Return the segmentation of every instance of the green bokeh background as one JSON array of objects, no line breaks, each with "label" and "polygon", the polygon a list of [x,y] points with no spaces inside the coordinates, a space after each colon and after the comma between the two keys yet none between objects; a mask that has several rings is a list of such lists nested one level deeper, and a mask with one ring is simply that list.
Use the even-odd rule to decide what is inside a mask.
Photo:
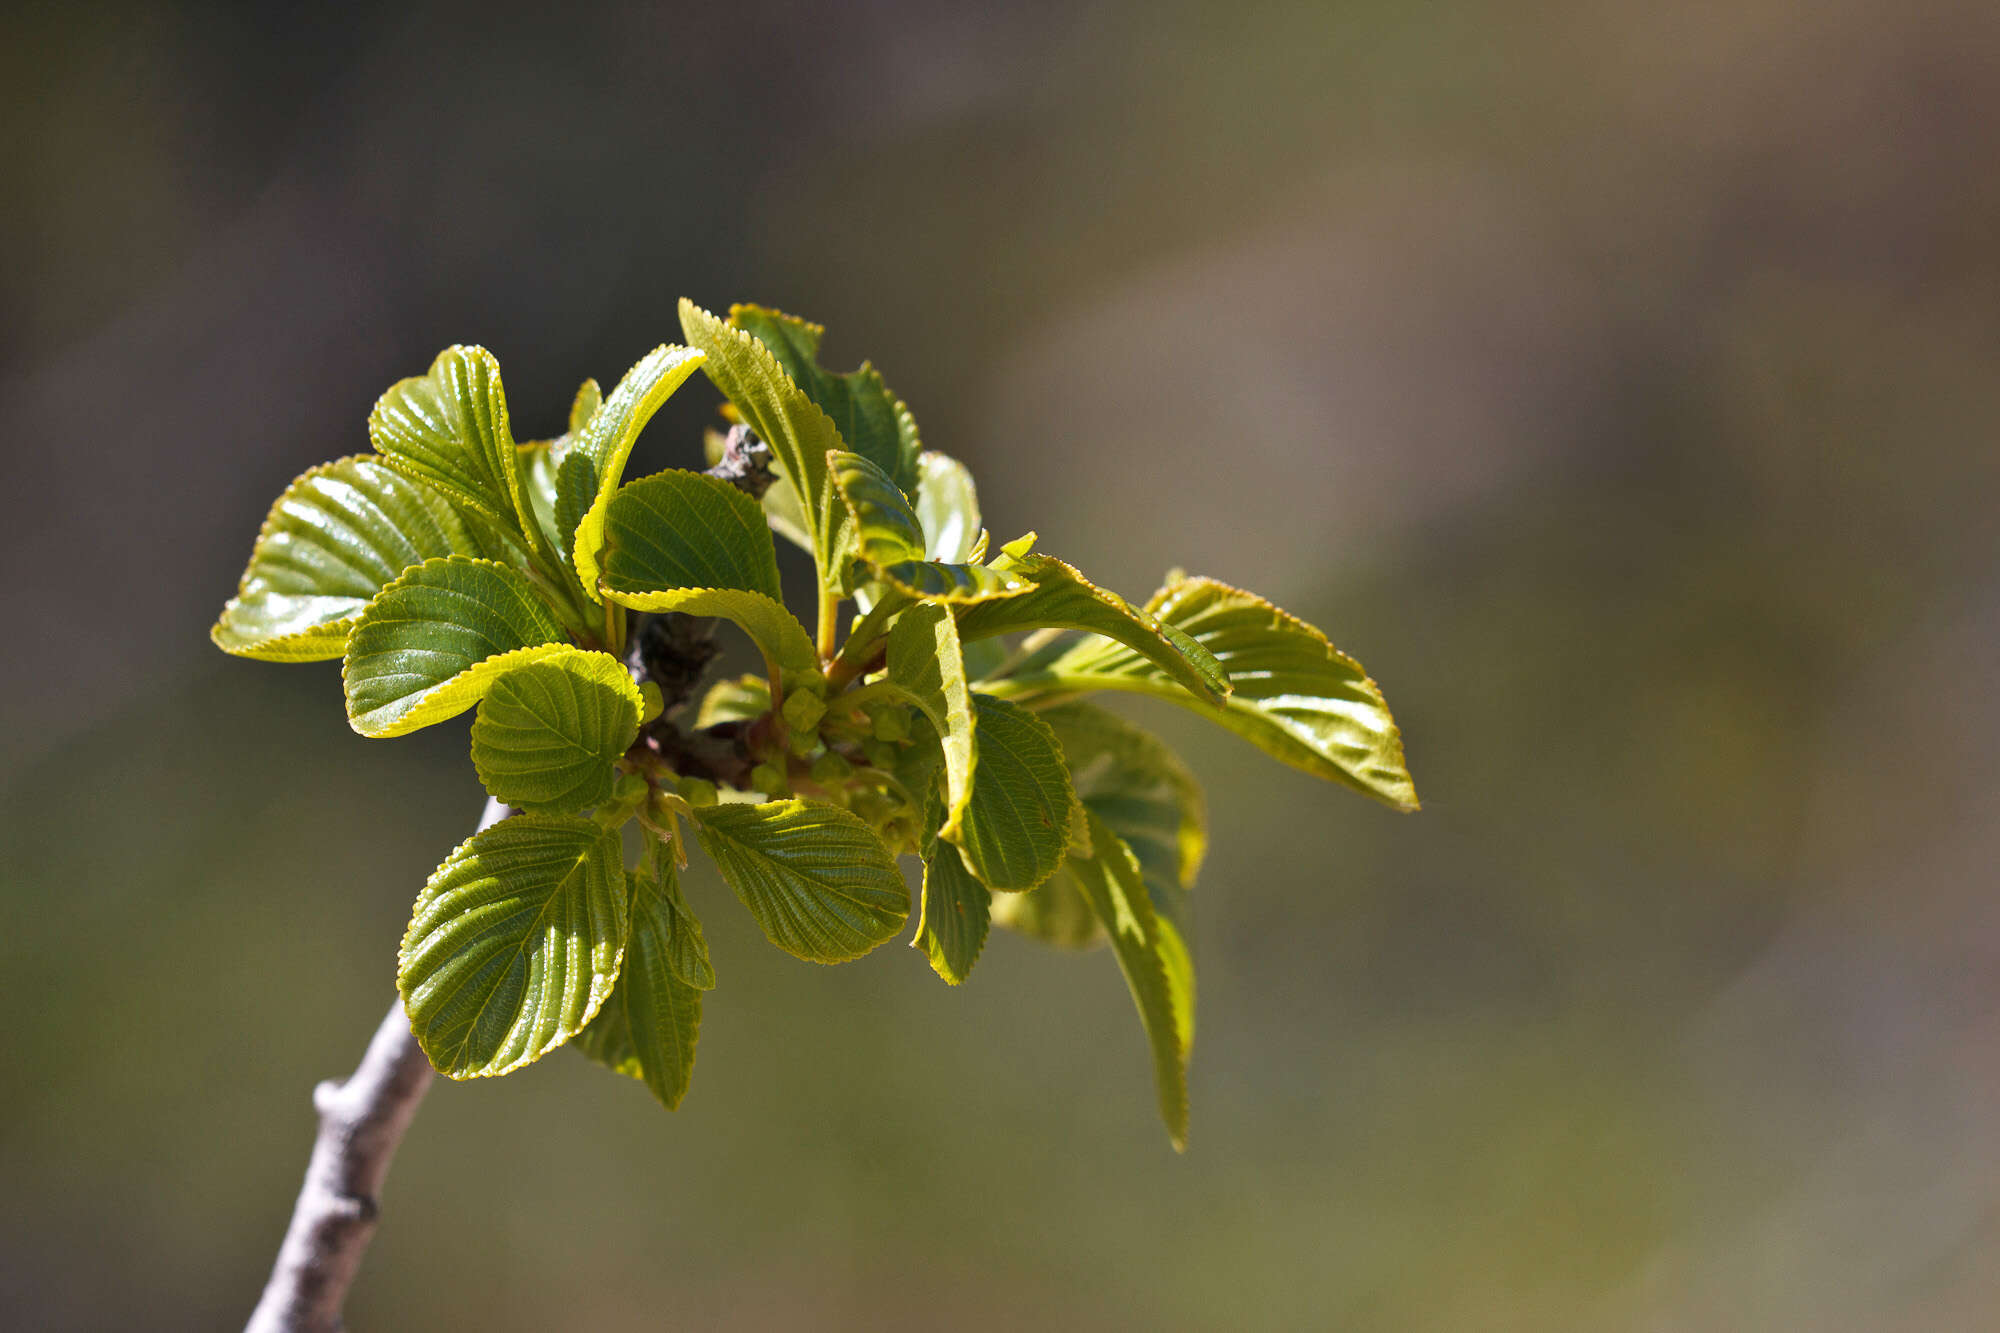
[{"label": "green bokeh background", "polygon": [[[585,374],[607,381],[675,329],[672,299],[768,301],[828,323],[830,363],[877,362],[937,446],[972,463],[996,534],[1023,530],[1134,598],[1174,563],[1267,592],[1365,661],[1401,718],[1426,812],[1398,818],[1161,707],[1130,709],[1184,748],[1210,787],[1216,836],[1191,931],[1202,983],[1191,1152],[1176,1158],[1154,1120],[1144,1045],[1113,962],[996,938],[967,987],[947,990],[901,945],[829,970],[772,951],[709,872],[691,879],[720,973],[682,1112],[564,1052],[504,1081],[437,1087],[405,1144],[351,1314],[356,1328],[1882,1330],[1988,1327],[2000,1319],[2000,483],[2000,10],[1971,3],[926,5],[893,0],[818,9],[757,0],[723,7],[461,7],[15,6],[0,23],[0,404],[7,486],[0,970],[0,1323],[22,1328],[228,1328],[255,1300],[305,1162],[313,1081],[350,1069],[391,991],[394,947],[417,885],[479,812],[462,722],[387,746],[346,729],[335,669],[228,661],[204,641],[269,498],[305,466],[362,448],[373,396],[454,340],[497,352],[522,433],[552,433]],[[647,431],[634,469],[692,463],[715,400],[697,381]]]}]

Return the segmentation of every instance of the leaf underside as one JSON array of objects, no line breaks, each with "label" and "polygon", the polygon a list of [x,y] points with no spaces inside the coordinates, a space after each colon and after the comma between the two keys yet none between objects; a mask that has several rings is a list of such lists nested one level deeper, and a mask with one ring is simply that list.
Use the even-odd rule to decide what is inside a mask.
[{"label": "leaf underside", "polygon": [[978,763],[957,841],[972,872],[989,888],[1023,893],[1042,883],[1062,862],[1069,837],[1074,796],[1059,744],[1047,724],[1024,708],[985,695],[974,694]]},{"label": "leaf underside", "polygon": [[678,894],[673,866],[667,864],[665,883],[644,875],[629,875],[632,926],[618,982],[597,1014],[575,1041],[579,1051],[614,1070],[640,1080],[667,1109],[677,1109],[688,1089],[694,1065],[702,1007],[702,988],[686,981],[674,964],[679,939],[692,929],[698,941],[700,928],[674,907]]}]

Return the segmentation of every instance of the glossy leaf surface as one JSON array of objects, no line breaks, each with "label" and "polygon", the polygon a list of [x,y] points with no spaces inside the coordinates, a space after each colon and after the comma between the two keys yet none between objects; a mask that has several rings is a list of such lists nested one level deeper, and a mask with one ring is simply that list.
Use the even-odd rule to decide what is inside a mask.
[{"label": "glossy leaf surface", "polygon": [[391,467],[439,487],[457,501],[533,531],[532,511],[525,494],[498,363],[489,351],[477,346],[452,346],[439,354],[426,374],[399,381],[378,400],[369,419],[370,437],[376,451]]},{"label": "glossy leaf surface", "polygon": [[633,610],[661,612],[669,611],[729,619],[749,634],[763,652],[787,672],[810,672],[818,670],[818,654],[809,634],[782,604],[762,594],[738,589],[683,588],[643,592],[629,592],[606,589],[607,599]]},{"label": "glossy leaf surface", "polygon": [[664,881],[651,875],[629,875],[631,926],[624,959],[617,984],[595,1017],[576,1039],[579,1050],[615,1071],[640,1080],[667,1109],[677,1109],[689,1088],[696,1052],[702,1004],[702,988],[689,983],[675,965],[675,957],[688,949],[682,938],[691,932],[699,943],[699,927],[678,908],[677,874],[670,862],[663,867]]},{"label": "glossy leaf surface", "polygon": [[583,819],[516,815],[476,834],[446,857],[419,895],[400,955],[398,983],[416,1038],[435,1067],[454,1079],[504,1074],[538,1058],[578,1033],[612,992],[627,934],[627,894],[617,835]]},{"label": "glossy leaf surface", "polygon": [[982,950],[989,931],[991,892],[967,869],[957,848],[939,836],[944,807],[934,799],[930,802],[921,850],[923,867],[920,918],[913,944],[925,952],[933,970],[949,984],[963,983]]},{"label": "glossy leaf surface", "polygon": [[349,638],[343,674],[350,723],[360,734],[377,737],[398,736],[455,715],[476,703],[500,674],[529,660],[519,654],[561,643],[563,630],[531,584],[520,573],[494,562],[454,556],[429,560],[405,572],[367,604]]},{"label": "glossy leaf surface", "polygon": [[773,944],[807,961],[831,963],[859,957],[894,935],[908,917],[908,889],[887,847],[863,821],[837,806],[786,799],[762,804],[724,804],[696,811],[696,837]]},{"label": "glossy leaf surface", "polygon": [[642,706],[640,693],[625,665],[606,653],[563,647],[509,670],[494,682],[481,702],[471,730],[472,759],[481,781],[490,795],[506,804],[537,813],[569,813],[602,803],[610,794],[613,782],[612,766],[636,737]]},{"label": "glossy leaf surface", "polygon": [[919,454],[913,504],[926,537],[925,559],[953,564],[970,562],[981,527],[981,515],[972,474],[962,463],[940,452],[928,450]]},{"label": "glossy leaf surface", "polygon": [[948,610],[936,605],[920,605],[906,610],[896,620],[888,636],[886,659],[887,678],[903,691],[932,724],[941,747],[946,783],[941,836],[955,839],[973,784],[977,754],[974,711],[954,622]]},{"label": "glossy leaf surface", "polygon": [[772,536],[757,502],[728,482],[693,471],[670,470],[632,482],[619,490],[607,508],[604,530],[603,583],[611,591],[640,593],[672,588],[732,588],[758,593],[774,602],[783,600]]},{"label": "glossy leaf surface", "polygon": [[638,436],[659,407],[704,361],[701,351],[676,345],[661,345],[630,369],[574,436],[563,467],[575,470],[563,485],[566,492],[587,492],[590,500],[576,521],[570,550],[579,584],[596,600],[600,548],[604,545],[606,513]]}]

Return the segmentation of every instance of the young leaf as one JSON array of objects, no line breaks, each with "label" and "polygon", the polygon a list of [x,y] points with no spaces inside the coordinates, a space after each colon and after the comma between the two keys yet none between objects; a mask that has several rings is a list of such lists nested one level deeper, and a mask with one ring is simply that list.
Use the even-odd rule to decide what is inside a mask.
[{"label": "young leaf", "polygon": [[628,875],[631,894],[631,930],[619,979],[605,1004],[576,1040],[577,1048],[596,1061],[645,1083],[667,1109],[677,1109],[690,1084],[699,1029],[703,989],[687,981],[674,959],[688,948],[681,940],[691,932],[699,943],[699,928],[675,906],[679,898],[676,869],[667,861],[660,880],[648,875]]},{"label": "young leaf", "polygon": [[770,660],[788,672],[815,672],[818,668],[817,650],[804,628],[782,604],[762,594],[737,589],[683,588],[631,593],[606,586],[604,594],[608,600],[634,610],[657,612],[671,611],[700,616],[726,618],[741,626]]},{"label": "young leaf", "polygon": [[975,559],[972,554],[981,528],[981,516],[971,472],[955,459],[933,450],[919,454],[913,505],[926,537],[925,559],[938,562],[963,563]]},{"label": "young leaf", "polygon": [[1047,723],[1025,709],[985,695],[974,694],[978,763],[957,841],[972,872],[991,889],[1023,893],[1040,885],[1063,861],[1075,799],[1059,745]]},{"label": "young leaf", "polygon": [[878,577],[910,597],[930,601],[969,603],[1029,593],[1035,586],[1030,580],[996,569],[970,564],[937,564],[926,559],[927,540],[924,529],[905,495],[886,474],[858,454],[836,450],[828,454],[829,471],[843,504],[846,520],[831,540],[837,578],[848,561],[857,557]]},{"label": "young leaf", "polygon": [[1059,948],[1081,950],[1094,947],[1104,942],[1104,933],[1068,866],[1059,867],[1041,886],[1031,892],[1002,894],[991,901],[991,922]]},{"label": "young leaf", "polygon": [[295,480],[273,506],[263,524],[235,598],[231,599],[210,634],[215,644],[234,655],[274,661],[311,661],[341,656],[350,630],[368,601],[407,568],[432,557],[497,555],[477,539],[444,496],[366,456],[355,456],[314,468]]},{"label": "young leaf", "polygon": [[991,893],[966,867],[957,848],[939,836],[944,813],[942,804],[934,799],[928,802],[926,828],[921,847],[923,867],[920,919],[912,945],[924,950],[935,973],[951,985],[963,983],[981,952],[988,933]]},{"label": "young leaf", "polygon": [[694,811],[697,838],[773,944],[807,961],[831,963],[857,958],[893,936],[907,919],[910,895],[890,851],[862,820],[839,807],[793,799],[759,804],[724,804]]},{"label": "young leaf", "polygon": [[619,490],[607,508],[604,524],[603,584],[620,592],[646,592],[671,588],[734,588],[758,593],[774,601],[782,601],[774,544],[757,502],[728,482],[693,471],[670,470],[635,481]]},{"label": "young leaf", "polygon": [[969,641],[995,634],[1050,627],[1082,630],[1106,636],[1128,647],[1171,679],[1204,700],[1219,702],[1229,693],[1230,679],[1211,654],[1199,644],[1147,612],[1136,609],[1118,595],[1095,586],[1067,563],[1046,555],[1027,554],[1003,560],[1002,567],[1036,584],[1028,594],[973,605],[959,614],[960,637]]},{"label": "young leaf", "polygon": [[949,611],[937,605],[917,605],[900,614],[890,630],[886,650],[887,678],[901,689],[932,724],[942,748],[946,781],[941,833],[947,840],[956,838],[972,786],[977,755],[974,714],[955,625]]},{"label": "young leaf", "polygon": [[588,378],[582,382],[573,398],[567,421],[567,431],[572,436],[580,434],[603,403],[602,389],[595,378]]},{"label": "young leaf", "polygon": [[598,553],[604,542],[605,515],[639,433],[661,405],[703,362],[703,352],[676,345],[661,345],[630,369],[574,438],[563,464],[568,475],[561,479],[564,494],[588,493],[589,501],[575,524],[570,550],[579,583],[592,600],[598,600]]},{"label": "young leaf", "polygon": [[687,341],[708,355],[702,369],[731,402],[751,428],[772,449],[774,470],[782,475],[800,500],[799,517],[820,567],[823,582],[832,579],[829,526],[835,501],[827,473],[826,453],[843,445],[834,421],[796,385],[767,347],[747,331],[730,325],[683,298],[678,309]]},{"label": "young leaf", "polygon": [[865,362],[858,371],[835,375],[816,364],[823,326],[754,305],[734,305],[728,323],[751,332],[770,351],[795,385],[830,417],[848,449],[870,460],[906,492],[915,489],[921,445],[914,420],[906,406],[887,389],[878,372]]},{"label": "young leaf", "polygon": [[398,736],[456,715],[477,702],[498,676],[536,656],[544,656],[563,639],[562,629],[532,585],[518,572],[493,562],[455,556],[431,559],[406,571],[368,603],[348,639],[343,675],[350,724],[364,736]]},{"label": "young leaf", "polygon": [[611,993],[628,933],[626,889],[617,834],[582,819],[517,815],[476,834],[447,857],[421,891],[399,956],[398,983],[414,1034],[435,1068],[454,1079],[505,1074],[560,1046],[581,1030]]},{"label": "young leaf", "polygon": [[[1186,1067],[1189,1045],[1177,1014],[1192,1011],[1191,969],[1184,990],[1171,978],[1163,953],[1163,932],[1151,906],[1136,859],[1122,841],[1095,815],[1086,812],[1093,855],[1069,861],[1074,881],[1106,931],[1150,1041],[1160,1108],[1176,1150],[1185,1149],[1188,1118]],[[1174,966],[1186,957],[1183,948]]]},{"label": "young leaf", "polygon": [[768,711],[772,705],[768,682],[760,676],[746,675],[717,681],[705,694],[697,712],[696,729],[705,729],[721,722],[753,720]]},{"label": "young leaf", "polygon": [[[1253,594],[1204,577],[1173,582],[1152,597],[1147,609],[1164,623],[1198,642],[1225,666],[1237,688],[1223,708],[1195,707],[1288,765],[1348,786],[1402,811],[1419,808],[1404,758],[1400,734],[1380,690],[1355,660],[1336,649],[1319,630]],[[1037,678],[1059,690],[1127,689],[1187,702],[1162,679],[1154,664],[1112,643],[1086,640],[1052,664]]]},{"label": "young leaf", "polygon": [[376,450],[391,467],[438,487],[458,502],[504,522],[517,522],[532,541],[535,530],[532,510],[524,490],[499,367],[491,353],[479,346],[452,346],[439,354],[426,375],[401,380],[380,397],[369,418],[370,436]]},{"label": "young leaf", "polygon": [[1074,701],[1039,711],[1061,742],[1079,800],[1131,847],[1139,862],[1156,908],[1172,915],[1186,889],[1192,888],[1207,845],[1207,806],[1199,784],[1178,755],[1151,733],[1092,704]]},{"label": "young leaf", "polygon": [[569,813],[600,804],[610,795],[613,782],[612,766],[636,737],[642,706],[640,692],[623,664],[608,654],[561,646],[546,656],[521,664],[498,678],[480,704],[471,731],[472,758],[483,786],[500,802],[536,813]]}]

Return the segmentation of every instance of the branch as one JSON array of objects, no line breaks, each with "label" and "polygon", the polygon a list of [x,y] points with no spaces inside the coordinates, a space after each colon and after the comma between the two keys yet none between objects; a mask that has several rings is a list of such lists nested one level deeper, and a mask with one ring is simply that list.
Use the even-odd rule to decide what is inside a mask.
[{"label": "branch", "polygon": [[[335,1333],[342,1328],[343,1303],[379,1220],[378,1196],[392,1158],[433,1079],[432,1067],[414,1039],[400,998],[383,1019],[355,1072],[345,1082],[320,1082],[312,1097],[321,1122],[302,1187],[270,1279],[246,1327],[246,1333]],[[489,799],[479,826],[482,830],[510,814],[507,807]]]}]

